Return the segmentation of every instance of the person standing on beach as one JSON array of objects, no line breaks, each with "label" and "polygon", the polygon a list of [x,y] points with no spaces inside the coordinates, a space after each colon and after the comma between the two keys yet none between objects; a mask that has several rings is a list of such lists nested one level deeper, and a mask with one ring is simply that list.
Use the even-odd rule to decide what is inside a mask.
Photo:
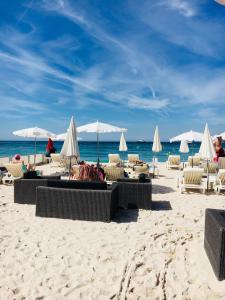
[{"label": "person standing on beach", "polygon": [[215,156],[214,161],[218,162],[220,156],[221,157],[225,157],[225,152],[223,148],[222,147],[222,137],[220,136],[218,137],[214,140],[214,145],[216,153],[216,158]]},{"label": "person standing on beach", "polygon": [[52,153],[55,153],[56,151],[56,150],[54,146],[53,142],[51,138],[49,138],[48,141],[48,143],[46,147],[46,157],[50,157],[51,152]]}]

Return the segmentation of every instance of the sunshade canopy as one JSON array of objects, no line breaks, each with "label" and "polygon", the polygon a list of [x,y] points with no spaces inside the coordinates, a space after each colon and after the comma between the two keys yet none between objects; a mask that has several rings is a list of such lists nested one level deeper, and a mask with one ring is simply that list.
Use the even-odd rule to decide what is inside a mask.
[{"label": "sunshade canopy", "polygon": [[187,132],[186,132],[172,138],[170,140],[171,144],[172,142],[176,142],[184,140],[188,142],[201,142],[202,140],[203,134],[199,132],[193,131],[192,130]]}]

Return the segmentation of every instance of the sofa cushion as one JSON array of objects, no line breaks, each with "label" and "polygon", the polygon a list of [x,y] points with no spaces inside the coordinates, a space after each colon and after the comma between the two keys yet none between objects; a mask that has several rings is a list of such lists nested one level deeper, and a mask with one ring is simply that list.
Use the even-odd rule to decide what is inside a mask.
[{"label": "sofa cushion", "polygon": [[64,188],[71,189],[83,189],[100,190],[107,190],[107,184],[106,182],[88,181],[84,181],[66,180],[48,180],[47,186],[50,187]]}]

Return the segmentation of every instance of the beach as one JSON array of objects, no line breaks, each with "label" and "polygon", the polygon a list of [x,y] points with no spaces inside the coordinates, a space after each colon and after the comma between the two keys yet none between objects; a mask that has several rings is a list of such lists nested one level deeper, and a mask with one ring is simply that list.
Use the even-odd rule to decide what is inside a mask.
[{"label": "beach", "polygon": [[[57,299],[154,299],[225,299],[225,283],[217,281],[205,252],[203,244],[204,234],[205,208],[212,208],[225,209],[224,195],[193,193],[180,194],[176,186],[176,181],[179,171],[167,170],[164,163],[159,164],[160,177],[153,180],[153,210],[120,210],[113,221],[109,223],[52,219],[35,217],[35,206],[15,204],[13,200],[13,186],[0,185],[0,283],[0,299]],[[37,167],[48,174],[59,170],[48,165]]]}]

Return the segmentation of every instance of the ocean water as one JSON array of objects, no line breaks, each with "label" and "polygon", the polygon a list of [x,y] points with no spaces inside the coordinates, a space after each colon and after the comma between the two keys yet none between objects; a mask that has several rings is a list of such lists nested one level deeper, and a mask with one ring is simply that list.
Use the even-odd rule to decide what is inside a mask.
[{"label": "ocean water", "polygon": [[[119,153],[122,159],[127,159],[127,153],[132,153],[139,154],[140,158],[145,161],[151,161],[154,155],[152,151],[152,142],[141,143],[139,142],[127,142],[128,152],[124,153],[121,153],[118,150],[119,146],[119,142],[100,142],[100,160],[103,162],[108,162],[108,153]],[[0,157],[10,156],[14,156],[16,154],[26,155],[34,153],[34,141],[0,141]],[[163,150],[159,153],[157,153],[157,157],[160,162],[165,162],[169,154],[179,154],[181,155],[182,160],[186,160],[189,155],[193,155],[199,151],[200,143],[193,143],[189,145],[190,154],[181,154],[179,152],[180,143],[176,143],[162,142]],[[89,141],[80,141],[79,144],[80,152],[81,156],[81,160],[92,161],[96,161],[97,154],[97,143]],[[45,141],[37,141],[37,153],[45,153],[45,150],[47,142]],[[63,142],[59,141],[53,143],[58,152],[60,152]]]}]

